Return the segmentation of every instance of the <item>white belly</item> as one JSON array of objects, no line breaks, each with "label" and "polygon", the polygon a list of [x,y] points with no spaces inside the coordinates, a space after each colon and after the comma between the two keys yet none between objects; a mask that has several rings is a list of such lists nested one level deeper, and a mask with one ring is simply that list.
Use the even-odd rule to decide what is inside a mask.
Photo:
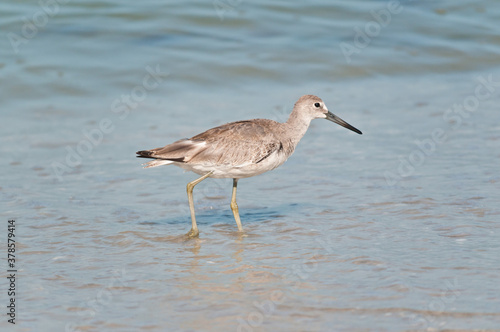
[{"label": "white belly", "polygon": [[224,165],[202,164],[195,164],[174,162],[174,165],[201,175],[204,175],[211,171],[214,171],[210,178],[245,178],[255,176],[277,168],[287,160],[288,156],[282,152],[275,152],[268,157],[257,164],[253,163],[238,165]]}]

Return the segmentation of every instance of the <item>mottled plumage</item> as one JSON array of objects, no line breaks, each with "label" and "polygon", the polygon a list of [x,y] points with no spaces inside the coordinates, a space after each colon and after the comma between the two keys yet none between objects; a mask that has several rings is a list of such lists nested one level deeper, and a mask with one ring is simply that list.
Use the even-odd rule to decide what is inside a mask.
[{"label": "mottled plumage", "polygon": [[312,95],[304,95],[297,101],[287,122],[281,123],[272,120],[260,119],[232,122],[208,130],[189,139],[183,139],[163,147],[137,152],[138,157],[155,159],[145,164],[146,168],[172,164],[204,176],[188,185],[188,196],[190,203],[193,228],[188,235],[193,236],[198,235],[192,201],[192,187],[207,177],[218,178],[233,178],[233,196],[231,205],[239,230],[242,231],[235,199],[237,179],[255,176],[276,168],[281,165],[290,157],[298,143],[308,129],[311,120],[318,118],[324,118],[341,125],[360,134],[361,132],[336,116],[330,113],[320,98]]}]

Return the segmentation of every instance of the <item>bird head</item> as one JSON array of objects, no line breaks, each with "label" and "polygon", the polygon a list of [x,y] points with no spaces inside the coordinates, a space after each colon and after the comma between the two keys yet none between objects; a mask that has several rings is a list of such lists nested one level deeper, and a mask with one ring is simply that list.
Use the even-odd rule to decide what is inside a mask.
[{"label": "bird head", "polygon": [[329,120],[359,134],[362,134],[362,132],[348,123],[343,120],[339,117],[329,111],[324,102],[319,97],[312,95],[304,95],[299,99],[295,105],[295,108],[300,108],[307,113],[309,117],[313,119],[320,118]]}]

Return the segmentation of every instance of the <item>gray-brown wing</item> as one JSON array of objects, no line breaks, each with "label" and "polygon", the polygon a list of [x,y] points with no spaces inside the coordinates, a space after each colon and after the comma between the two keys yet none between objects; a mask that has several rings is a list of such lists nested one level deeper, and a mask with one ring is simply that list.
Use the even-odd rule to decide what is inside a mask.
[{"label": "gray-brown wing", "polygon": [[230,123],[209,130],[191,138],[190,141],[195,142],[204,142],[205,148],[190,158],[187,162],[197,164],[227,165],[238,166],[259,163],[275,151],[284,148],[275,134],[275,130],[279,129],[280,124],[271,120],[256,119],[254,120],[242,121]]},{"label": "gray-brown wing", "polygon": [[275,135],[275,131],[280,124],[271,120],[259,119],[254,120],[242,121],[230,123],[210,129],[189,139],[180,140],[164,147],[145,151],[138,152],[142,157],[163,159],[194,164],[217,165],[229,165],[236,166],[257,163],[262,161],[275,151],[283,149],[283,145]]},{"label": "gray-brown wing", "polygon": [[200,142],[194,142],[188,139],[182,139],[166,146],[149,150],[139,151],[137,153],[139,157],[148,158],[162,159],[180,162],[183,162],[195,155],[206,147]]}]

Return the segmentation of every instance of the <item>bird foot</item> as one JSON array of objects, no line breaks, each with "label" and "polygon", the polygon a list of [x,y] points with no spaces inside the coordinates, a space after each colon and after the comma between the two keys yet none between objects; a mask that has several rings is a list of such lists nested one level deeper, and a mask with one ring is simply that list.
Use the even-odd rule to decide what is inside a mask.
[{"label": "bird foot", "polygon": [[194,230],[195,229],[192,229],[185,235],[189,238],[194,238],[199,237],[199,233],[198,229]]}]

